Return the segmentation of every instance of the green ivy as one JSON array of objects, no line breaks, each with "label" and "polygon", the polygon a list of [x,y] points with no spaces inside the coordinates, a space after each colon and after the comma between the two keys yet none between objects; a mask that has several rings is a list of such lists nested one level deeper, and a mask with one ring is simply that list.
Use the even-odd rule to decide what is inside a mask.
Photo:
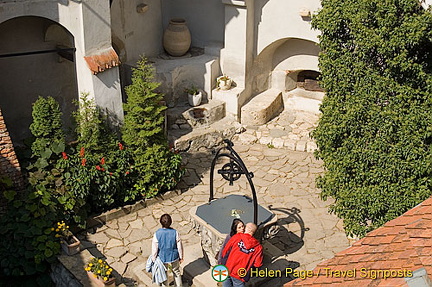
[{"label": "green ivy", "polygon": [[322,72],[321,85],[327,90],[321,108],[322,116],[316,129],[312,134],[318,145],[317,157],[324,161],[325,173],[318,180],[318,185],[322,190],[322,199],[330,197],[336,199],[329,209],[343,219],[347,234],[361,236],[403,213],[431,195],[432,127],[432,14],[422,9],[418,2],[413,0],[391,1],[365,0],[346,1],[334,0],[322,0],[322,8],[312,21],[313,27],[321,31],[319,65]]},{"label": "green ivy", "polygon": [[60,249],[59,241],[55,238],[55,234],[51,229],[56,219],[56,213],[51,204],[42,198],[47,195],[41,190],[32,191],[28,190],[21,192],[19,197],[16,192],[9,192],[7,212],[0,217],[0,235],[2,239],[0,242],[0,277],[5,275],[12,276],[30,275],[43,272],[49,267],[48,263],[53,262]]}]

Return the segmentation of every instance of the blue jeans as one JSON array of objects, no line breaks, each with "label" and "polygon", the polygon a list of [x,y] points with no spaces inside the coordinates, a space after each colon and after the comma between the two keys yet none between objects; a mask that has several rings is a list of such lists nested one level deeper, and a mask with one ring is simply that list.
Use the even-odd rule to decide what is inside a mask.
[{"label": "blue jeans", "polygon": [[223,283],[223,287],[244,287],[245,285],[245,283],[240,280],[233,277],[228,277]]}]

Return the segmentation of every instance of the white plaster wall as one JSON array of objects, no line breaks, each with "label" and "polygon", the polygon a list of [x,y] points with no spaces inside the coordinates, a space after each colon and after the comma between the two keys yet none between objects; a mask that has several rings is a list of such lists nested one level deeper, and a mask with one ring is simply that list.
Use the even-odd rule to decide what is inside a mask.
[{"label": "white plaster wall", "polygon": [[84,39],[84,47],[87,55],[95,54],[99,51],[111,47],[111,26],[109,4],[109,0],[81,0],[82,20],[82,24]]},{"label": "white plaster wall", "polygon": [[95,86],[94,93],[99,96],[95,97],[95,102],[97,106],[105,108],[105,112],[110,116],[112,124],[118,124],[123,121],[123,117],[122,100],[117,93],[120,89],[120,82],[117,68],[112,68],[100,73],[95,76]]},{"label": "white plaster wall", "polygon": [[147,11],[143,13],[138,13],[136,9],[138,4],[144,3],[140,0],[115,0],[111,7],[111,23],[113,42],[120,54],[120,58],[123,63],[127,63],[135,64],[143,54],[147,57],[155,57],[163,50],[162,45],[162,36],[163,32],[162,21],[161,0],[146,1],[145,3],[148,7]]},{"label": "white plaster wall", "polygon": [[[105,99],[109,98],[111,102],[118,102],[121,98],[119,86],[111,83],[116,82],[112,79],[107,81],[100,80],[100,77],[105,78],[114,78],[119,79],[118,67],[110,69],[107,76],[93,75],[85,61],[84,56],[90,56],[105,51],[111,47],[111,27],[109,0],[83,0],[79,1],[61,0],[38,0],[26,1],[22,0],[14,2],[0,2],[0,23],[12,18],[29,15],[43,17],[54,21],[65,27],[74,36],[76,49],[75,58],[75,62],[77,74],[78,92],[87,92],[94,98],[97,103],[107,103],[101,108],[108,108],[113,107]],[[122,108],[121,105],[112,111],[117,113],[117,118],[123,118]]]},{"label": "white plaster wall", "polygon": [[246,43],[247,11],[245,7],[239,7],[231,5],[226,5],[225,12],[226,23],[225,26],[225,41],[224,48],[222,51],[221,56],[223,60],[221,63],[222,72],[233,78],[239,88],[245,86],[244,78],[246,71],[246,64],[247,56]]},{"label": "white plaster wall", "polygon": [[255,3],[255,20],[257,27],[257,34],[256,55],[260,54],[266,47],[278,39],[289,38],[298,38],[318,42],[317,36],[320,32],[311,29],[310,18],[303,18],[299,15],[299,11],[304,8],[309,9],[312,13],[320,8],[320,0],[305,0],[301,1],[293,0],[257,0]]},{"label": "white plaster wall", "polygon": [[191,32],[192,41],[192,45],[198,47],[204,47],[213,43],[219,43],[223,42],[224,36],[224,6],[221,0],[162,0],[163,22],[163,29],[167,28],[170,18],[182,18],[186,19],[188,27]]},{"label": "white plaster wall", "polygon": [[49,19],[59,23],[67,29],[75,37],[76,43],[82,43],[82,22],[80,14],[81,14],[81,6],[80,2],[64,0],[60,1],[56,0],[43,0],[25,1],[6,2],[0,2],[0,23],[16,17],[25,16],[37,16]]},{"label": "white plaster wall", "polygon": [[272,62],[273,70],[312,70],[319,71],[318,64],[318,55],[320,50],[319,47],[312,42],[300,39],[289,39],[284,42],[280,46],[276,48],[272,58]]},{"label": "white plaster wall", "polygon": [[[92,73],[88,68],[84,58],[87,52],[85,42],[87,40],[91,40],[91,37],[85,37],[84,35],[82,11],[82,6],[81,2],[65,0],[60,1],[54,0],[38,0],[33,1],[25,1],[0,3],[0,23],[16,17],[25,16],[37,16],[46,18],[57,22],[67,29],[73,36],[75,40],[76,53],[75,55],[76,59],[77,81],[78,79],[79,92],[88,92],[94,96],[93,89],[93,84]],[[92,25],[88,25],[85,30],[90,30],[95,27]],[[90,48],[95,45],[86,44]],[[89,6],[85,3],[88,11]],[[90,16],[88,12],[86,16]]]}]

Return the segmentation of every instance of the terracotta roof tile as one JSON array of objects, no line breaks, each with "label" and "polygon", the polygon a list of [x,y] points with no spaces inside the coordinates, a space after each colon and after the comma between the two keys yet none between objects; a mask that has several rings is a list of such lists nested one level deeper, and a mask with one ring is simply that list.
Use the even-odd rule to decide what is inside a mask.
[{"label": "terracotta roof tile", "polygon": [[418,247],[417,246],[416,251],[419,256],[430,256],[432,253],[432,247],[430,246],[426,246],[428,247]]},{"label": "terracotta roof tile", "polygon": [[[423,218],[416,221],[411,224],[406,226],[405,228],[409,230],[408,232],[412,230],[410,229],[423,229],[428,226],[430,226],[430,220]],[[432,214],[432,211],[431,212]]]},{"label": "terracotta roof tile", "polygon": [[383,287],[392,287],[403,286],[407,286],[406,281],[402,278],[389,278],[385,280],[380,280],[380,281],[378,286]]},{"label": "terracotta roof tile", "polygon": [[[336,254],[334,258],[325,261],[319,264],[317,268],[330,268],[334,271],[338,270],[341,271],[355,269],[357,278],[322,276],[314,277],[299,281],[299,279],[289,282],[285,286],[344,286],[408,286],[403,278],[382,278],[384,270],[389,270],[398,271],[409,270],[413,271],[418,269],[424,267],[431,278],[432,272],[432,197],[431,197],[399,217],[386,223],[384,226],[373,231],[368,234],[362,239],[354,243],[351,247]],[[367,274],[375,272],[381,276],[374,280],[361,273],[362,269]],[[404,275],[404,273],[392,273],[399,275]]]},{"label": "terracotta roof tile", "polygon": [[96,74],[104,71],[111,68],[119,65],[120,63],[118,55],[116,53],[113,48],[109,48],[108,50],[101,52],[98,54],[84,57],[85,61],[86,61],[89,68],[92,72],[94,74]]},{"label": "terracotta roof tile", "polygon": [[417,247],[421,247],[423,246],[430,247],[431,241],[432,236],[428,238],[412,238],[411,241],[412,246]]},{"label": "terracotta roof tile", "polygon": [[416,223],[422,220],[422,216],[420,215],[414,215],[410,216],[401,216],[395,219],[394,219],[396,227],[397,226],[406,226],[411,224]]},{"label": "terracotta roof tile", "polygon": [[431,255],[429,256],[425,256],[420,259],[421,263],[424,265],[432,265],[432,257]]},{"label": "terracotta roof tile", "polygon": [[385,236],[384,235],[381,239],[380,237],[380,243],[383,244],[388,244],[392,242],[396,237],[396,235],[389,235]]}]

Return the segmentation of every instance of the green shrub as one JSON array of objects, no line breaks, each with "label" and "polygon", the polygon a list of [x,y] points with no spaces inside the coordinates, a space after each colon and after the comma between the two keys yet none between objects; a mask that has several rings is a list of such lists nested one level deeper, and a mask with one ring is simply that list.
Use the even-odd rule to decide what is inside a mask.
[{"label": "green shrub", "polygon": [[325,174],[317,180],[324,199],[331,197],[336,200],[329,209],[343,219],[347,234],[363,236],[369,231],[400,215],[431,195],[432,89],[432,16],[430,12],[423,10],[417,1],[394,1],[360,0],[354,1],[322,0],[322,8],[312,21],[313,27],[321,31],[319,65],[322,72],[321,85],[327,90],[321,107],[322,115],[317,128],[312,134],[318,145],[317,156],[324,161]]},{"label": "green shrub", "polygon": [[39,96],[37,100],[33,105],[32,113],[33,121],[30,126],[30,130],[35,138],[35,140],[32,145],[32,152],[34,156],[38,156],[45,151],[45,148],[53,141],[64,142],[64,134],[62,130],[62,122],[61,118],[62,114],[59,105],[55,99],[51,97],[44,98]]},{"label": "green shrub", "polygon": [[118,138],[114,131],[109,128],[107,117],[103,111],[94,103],[94,100],[90,99],[88,93],[82,93],[79,100],[76,104],[78,108],[73,114],[74,120],[76,124],[76,131],[78,139],[79,148],[84,147],[87,151],[101,155],[107,152],[107,150],[114,150],[117,142],[118,142]]},{"label": "green shrub", "polygon": [[138,175],[138,181],[134,187],[145,197],[150,197],[174,187],[184,172],[181,167],[181,159],[180,155],[169,151],[163,128],[165,106],[161,104],[163,96],[154,91],[160,85],[154,81],[154,69],[143,57],[137,64],[137,68],[133,69],[132,84],[126,87],[127,98],[127,102],[124,106],[125,113],[124,125],[122,131],[122,137],[125,143],[132,151],[134,162],[134,168]]},{"label": "green shrub", "polygon": [[46,192],[39,190],[32,191],[27,190],[20,193],[20,198],[14,190],[8,190],[4,195],[9,201],[6,213],[0,216],[0,235],[2,239],[0,242],[0,277],[6,275],[18,276],[25,275],[30,275],[46,271],[49,266],[48,263],[53,262],[60,249],[59,241],[55,238],[55,234],[51,229],[56,219],[56,212],[54,206],[45,200]]}]

